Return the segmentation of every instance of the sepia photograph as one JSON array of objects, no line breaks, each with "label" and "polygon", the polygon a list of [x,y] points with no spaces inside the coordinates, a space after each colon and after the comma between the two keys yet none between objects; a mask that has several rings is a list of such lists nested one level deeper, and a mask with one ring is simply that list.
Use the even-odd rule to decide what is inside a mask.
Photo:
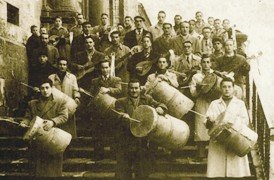
[{"label": "sepia photograph", "polygon": [[0,179],[108,179],[127,180],[134,179],[145,180],[150,179],[211,180],[269,180],[274,179],[274,44],[274,0],[231,0],[227,1],[213,0],[26,0],[0,0]]}]

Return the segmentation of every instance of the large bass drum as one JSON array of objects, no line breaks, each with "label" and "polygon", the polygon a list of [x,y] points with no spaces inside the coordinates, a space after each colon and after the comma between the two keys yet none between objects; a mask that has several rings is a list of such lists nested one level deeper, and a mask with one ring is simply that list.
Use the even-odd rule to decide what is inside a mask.
[{"label": "large bass drum", "polygon": [[258,138],[258,134],[247,126],[243,126],[238,130],[234,129],[231,125],[222,123],[221,124],[216,126],[209,131],[209,136],[210,134],[211,139],[219,143],[220,144],[225,146],[225,147],[239,156],[242,157],[249,153],[254,145],[256,144]]},{"label": "large bass drum", "polygon": [[50,131],[46,131],[43,129],[44,123],[45,121],[41,118],[37,116],[30,122],[30,127],[26,133],[23,138],[25,140],[32,141],[34,140],[37,145],[42,149],[50,154],[55,155],[53,154],[63,153],[71,141],[72,135],[65,131],[59,128],[54,127],[49,130]]},{"label": "large bass drum", "polygon": [[107,115],[111,112],[109,111],[114,108],[116,100],[117,99],[113,97],[108,94],[103,94],[99,93],[96,97],[95,95],[93,106],[94,104],[94,109],[99,113],[102,115]]},{"label": "large bass drum", "polygon": [[155,100],[160,102],[164,104],[168,107],[168,114],[180,119],[193,108],[194,104],[194,102],[190,99],[184,95],[179,91],[175,88],[171,86],[166,82],[164,81],[160,81],[162,82],[157,82],[155,86],[152,89],[151,95]]},{"label": "large bass drum", "polygon": [[76,102],[70,97],[56,88],[54,87],[53,86],[52,91],[53,95],[60,98],[65,100],[66,104],[66,106],[68,109],[68,115],[71,116],[75,113],[77,106],[78,106]]},{"label": "large bass drum", "polygon": [[136,122],[131,122],[130,127],[132,134],[136,137],[145,137],[147,136],[149,140],[158,144],[163,147],[173,150],[182,150],[188,140],[190,132],[189,127],[184,121],[178,119],[166,114],[165,116],[158,115],[155,109],[149,106],[145,105],[140,105],[142,106],[137,107],[133,113],[133,118],[141,121],[140,123]]}]

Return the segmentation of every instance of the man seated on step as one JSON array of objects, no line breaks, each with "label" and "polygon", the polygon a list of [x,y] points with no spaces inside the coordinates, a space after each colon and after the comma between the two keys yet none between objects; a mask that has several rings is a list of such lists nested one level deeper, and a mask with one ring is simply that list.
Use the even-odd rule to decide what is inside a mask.
[{"label": "man seated on step", "polygon": [[[37,116],[45,120],[46,120],[43,126],[44,131],[49,131],[53,127],[58,127],[66,123],[68,118],[68,110],[66,106],[66,102],[60,97],[55,96],[52,92],[52,81],[46,78],[41,80],[39,85],[39,89],[41,93],[40,99],[36,99],[29,102],[29,106],[25,116],[26,119],[21,122],[21,126],[28,126],[31,120]],[[34,169],[30,169],[32,175],[39,177],[62,177],[63,157],[63,153],[59,153],[54,155],[52,155],[47,152],[38,144],[34,140],[29,147],[29,152],[30,156],[29,163],[30,165],[34,164]]]},{"label": "man seated on step", "polygon": [[148,179],[149,174],[153,165],[153,161],[156,148],[145,138],[138,138],[133,136],[129,128],[129,122],[128,118],[131,117],[134,111],[138,106],[143,105],[149,105],[156,108],[157,114],[163,114],[167,111],[167,107],[165,105],[153,100],[151,96],[147,96],[141,95],[141,91],[140,84],[139,80],[135,79],[131,79],[128,85],[128,96],[118,99],[115,104],[115,109],[124,114],[118,119],[119,123],[118,127],[116,127],[117,133],[115,137],[115,141],[117,146],[116,152],[117,166],[115,175],[117,179],[132,179],[132,174],[134,171],[136,179]]},{"label": "man seated on step", "polygon": [[104,137],[109,137],[113,136],[114,131],[113,124],[113,119],[109,118],[107,114],[102,114],[103,110],[104,109],[98,109],[97,106],[101,106],[97,104],[96,97],[97,96],[107,94],[111,96],[116,98],[121,94],[122,90],[121,83],[121,79],[118,77],[111,76],[110,72],[111,70],[111,65],[110,61],[105,60],[101,60],[99,64],[100,68],[101,74],[98,78],[92,79],[90,93],[95,96],[91,101],[89,105],[90,105],[91,110],[92,126],[93,124],[92,131],[92,136],[94,139],[94,152],[95,160],[100,160],[104,159],[104,150],[103,141]]},{"label": "man seated on step", "polygon": [[147,79],[147,81],[145,85],[145,89],[147,90],[150,88],[152,88],[154,83],[156,83],[156,81],[161,82],[159,81],[164,81],[168,83],[170,85],[176,88],[179,86],[177,79],[177,77],[175,73],[169,71],[168,68],[170,66],[170,62],[169,59],[170,55],[169,54],[167,55],[161,55],[161,56],[157,61],[157,71],[154,73],[149,75]]}]

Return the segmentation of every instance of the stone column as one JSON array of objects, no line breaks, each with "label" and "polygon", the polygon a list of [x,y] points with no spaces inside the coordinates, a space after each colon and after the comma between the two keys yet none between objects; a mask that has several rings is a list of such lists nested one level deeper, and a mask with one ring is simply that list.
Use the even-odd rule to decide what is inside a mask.
[{"label": "stone column", "polygon": [[91,2],[90,0],[89,9],[90,7],[89,16],[90,22],[91,22],[93,26],[98,25],[100,24],[100,20],[101,16],[102,13],[106,13],[109,14],[109,12],[105,10],[107,9],[105,7],[109,5],[105,3],[108,3],[108,1],[102,0],[92,0]]}]

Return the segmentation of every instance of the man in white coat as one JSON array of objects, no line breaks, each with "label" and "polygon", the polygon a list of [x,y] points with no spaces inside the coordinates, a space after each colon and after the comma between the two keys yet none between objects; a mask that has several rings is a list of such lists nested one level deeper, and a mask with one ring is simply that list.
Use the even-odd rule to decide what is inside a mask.
[{"label": "man in white coat", "polygon": [[[59,58],[58,59],[58,72],[49,76],[49,79],[51,79],[54,87],[70,97],[75,100],[75,101],[79,106],[80,102],[80,95],[77,81],[76,76],[68,72],[67,71],[68,63],[66,59],[61,57]],[[64,124],[64,128],[63,129],[71,134],[73,138],[76,138],[77,137],[76,130],[76,126],[75,117],[74,114],[71,118],[70,116],[66,124]]]},{"label": "man in white coat", "polygon": [[[229,78],[224,78],[221,83],[222,98],[212,101],[206,113],[207,117],[206,126],[210,129],[215,126],[219,123],[230,123],[235,130],[241,132],[242,127],[249,125],[249,119],[247,110],[243,101],[233,96],[234,90],[234,82]],[[226,149],[225,146],[219,144],[211,139],[209,144],[208,153],[207,177],[212,178],[226,177],[235,178],[250,176],[250,169],[247,154],[243,157],[239,157],[234,153]]]}]

